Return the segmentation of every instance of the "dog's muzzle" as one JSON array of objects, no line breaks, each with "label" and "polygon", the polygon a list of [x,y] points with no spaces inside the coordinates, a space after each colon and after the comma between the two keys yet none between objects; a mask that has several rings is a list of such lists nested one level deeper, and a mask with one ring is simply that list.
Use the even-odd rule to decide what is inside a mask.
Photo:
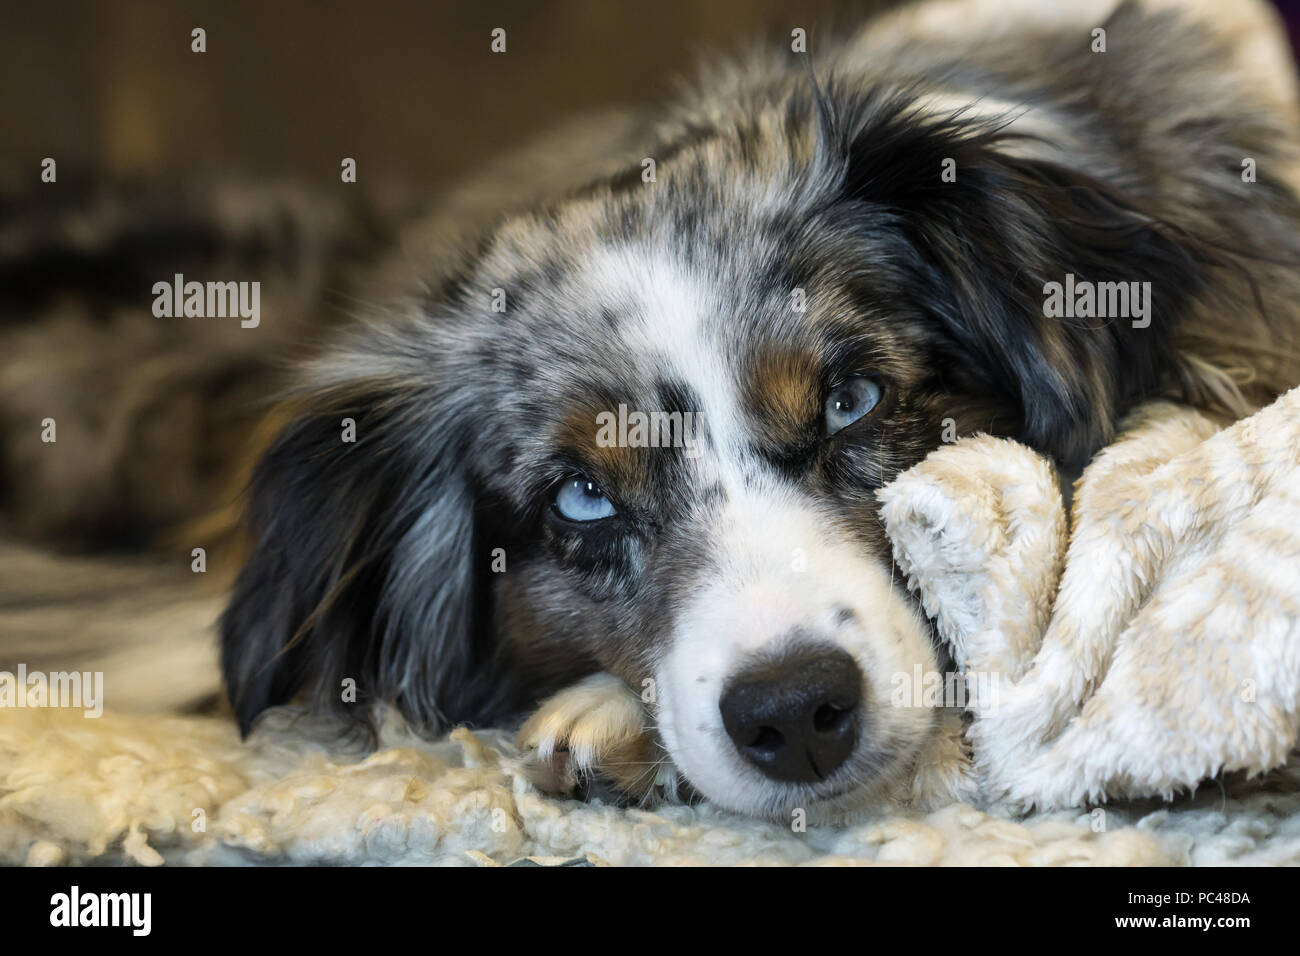
[{"label": "dog's muzzle", "polygon": [[719,704],[724,727],[741,755],[769,779],[781,782],[814,782],[826,779],[848,759],[857,743],[863,676],[854,659],[845,651],[829,645],[802,645],[773,658],[765,658],[745,668],[728,682]]}]

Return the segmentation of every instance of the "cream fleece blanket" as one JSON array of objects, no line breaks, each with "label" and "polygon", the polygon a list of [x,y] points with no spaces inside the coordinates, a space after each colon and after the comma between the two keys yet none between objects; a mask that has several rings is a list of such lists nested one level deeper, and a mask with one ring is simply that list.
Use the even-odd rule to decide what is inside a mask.
[{"label": "cream fleece blanket", "polygon": [[970,679],[975,781],[983,798],[1048,809],[1119,797],[1169,796],[1225,771],[1257,774],[1282,765],[1296,745],[1300,716],[1300,388],[1267,408],[1221,432],[1207,416],[1169,403],[1152,403],[1129,417],[1120,439],[1095,457],[1077,484],[1070,535],[1055,478],[1046,461],[1017,443],[979,436],[940,450],[882,491],[883,512],[897,560]]},{"label": "cream fleece blanket", "polygon": [[[431,744],[389,727],[374,754],[342,752],[309,722],[279,713],[243,745],[228,720],[34,709],[0,710],[0,863],[383,863],[502,864],[528,857],[628,864],[736,863],[1109,864],[1300,863],[1300,762],[1285,763],[1296,742],[1300,681],[1300,389],[1223,432],[1202,415],[1163,402],[1131,416],[1125,434],[1089,466],[1076,489],[1071,536],[1052,469],[1034,453],[1012,442],[977,436],[940,449],[881,493],[898,560],[968,674],[975,697],[967,733],[976,759],[936,769],[959,777],[984,809],[960,802],[928,814],[896,811],[847,827],[792,828],[738,817],[706,805],[634,810],[552,799],[534,790],[504,734],[459,732]],[[1223,778],[1167,805],[1158,799],[1225,773]],[[1057,809],[1104,798],[1128,798],[1105,807]],[[1018,817],[1018,807],[1049,808]]]}]

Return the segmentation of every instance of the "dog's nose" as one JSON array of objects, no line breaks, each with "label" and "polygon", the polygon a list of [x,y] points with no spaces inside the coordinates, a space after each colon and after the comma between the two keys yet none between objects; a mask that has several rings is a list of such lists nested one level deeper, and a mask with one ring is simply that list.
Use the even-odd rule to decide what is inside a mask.
[{"label": "dog's nose", "polygon": [[858,733],[858,710],[862,691],[862,675],[852,656],[837,648],[806,648],[750,667],[730,680],[719,703],[724,727],[742,755],[770,779],[786,782],[810,782],[824,779],[845,762],[855,746]]}]

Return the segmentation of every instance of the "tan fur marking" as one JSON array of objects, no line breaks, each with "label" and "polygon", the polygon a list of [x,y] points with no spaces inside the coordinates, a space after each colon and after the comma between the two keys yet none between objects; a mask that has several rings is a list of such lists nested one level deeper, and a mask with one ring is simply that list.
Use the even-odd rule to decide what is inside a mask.
[{"label": "tan fur marking", "polygon": [[546,700],[518,732],[516,743],[525,753],[525,767],[534,783],[542,790],[571,793],[582,778],[601,777],[635,799],[644,799],[675,773],[658,745],[642,702],[622,681],[612,675],[603,673],[594,675]]}]

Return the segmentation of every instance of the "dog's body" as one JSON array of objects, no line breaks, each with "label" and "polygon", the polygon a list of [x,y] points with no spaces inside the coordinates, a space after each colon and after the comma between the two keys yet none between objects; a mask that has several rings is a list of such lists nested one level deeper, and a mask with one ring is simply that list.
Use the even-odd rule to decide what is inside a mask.
[{"label": "dog's body", "polygon": [[[428,731],[531,717],[520,737],[566,783],[598,773],[638,796],[683,780],[705,796],[744,813],[837,817],[906,790],[940,715],[889,703],[896,676],[944,669],[927,624],[894,575],[874,492],[947,439],[979,430],[1019,438],[1076,470],[1106,441],[1129,405],[1160,393],[1236,416],[1300,380],[1300,206],[1295,194],[1295,94],[1261,7],[1250,5],[1239,21],[1145,5],[1080,4],[1069,16],[986,15],[985,3],[937,3],[886,18],[833,45],[810,39],[811,58],[778,46],[713,73],[671,107],[574,128],[513,159],[408,236],[424,289],[382,318],[358,323],[313,361],[251,483],[251,550],[222,623],[225,685],[244,731],[264,709],[302,697],[365,725],[385,703]],[[1104,288],[1109,306],[1076,298],[1056,313],[1049,290]],[[638,433],[628,410],[660,425]]]}]

